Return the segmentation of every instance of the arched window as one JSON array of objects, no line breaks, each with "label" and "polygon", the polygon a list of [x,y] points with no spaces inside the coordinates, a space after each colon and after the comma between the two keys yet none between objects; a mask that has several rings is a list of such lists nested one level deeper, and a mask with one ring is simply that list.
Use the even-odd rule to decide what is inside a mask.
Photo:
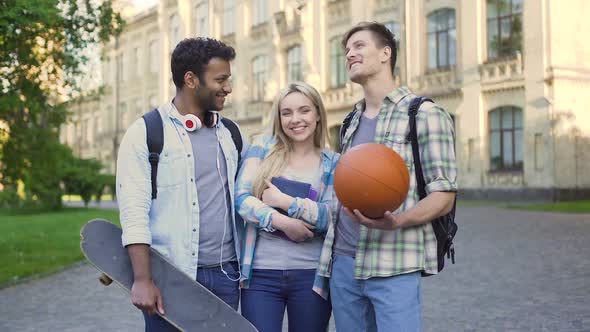
[{"label": "arched window", "polygon": [[447,68],[456,64],[456,33],[455,10],[448,8],[433,11],[427,18],[428,24],[427,32],[428,50],[428,68],[432,69]]},{"label": "arched window", "polygon": [[512,106],[502,106],[489,112],[489,126],[490,148],[490,171],[513,170],[522,170],[523,166],[523,114],[520,108]]}]

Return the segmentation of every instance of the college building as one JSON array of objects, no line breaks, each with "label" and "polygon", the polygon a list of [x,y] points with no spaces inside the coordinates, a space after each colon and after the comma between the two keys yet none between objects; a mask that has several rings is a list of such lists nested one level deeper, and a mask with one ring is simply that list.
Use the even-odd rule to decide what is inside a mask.
[{"label": "college building", "polygon": [[222,113],[238,122],[246,136],[260,132],[268,121],[271,103],[278,91],[290,81],[303,80],[320,90],[328,112],[332,146],[338,146],[338,130],[344,117],[362,97],[362,89],[348,80],[341,40],[343,34],[356,23],[363,21],[381,21],[394,33],[399,44],[395,77],[399,85],[406,85],[417,94],[431,97],[451,114],[455,122],[459,183],[462,198],[470,199],[535,200],[562,200],[590,197],[590,47],[587,41],[590,31],[590,2],[582,0],[358,0],[161,0],[150,8],[129,14],[124,32],[103,46],[101,65],[103,93],[86,95],[68,103],[73,115],[61,131],[62,138],[80,157],[100,159],[109,172],[114,172],[118,145],[127,126],[144,113],[170,100],[176,94],[170,71],[170,56],[176,44],[186,37],[205,36],[219,39],[236,49],[237,56],[232,65],[232,92]]}]

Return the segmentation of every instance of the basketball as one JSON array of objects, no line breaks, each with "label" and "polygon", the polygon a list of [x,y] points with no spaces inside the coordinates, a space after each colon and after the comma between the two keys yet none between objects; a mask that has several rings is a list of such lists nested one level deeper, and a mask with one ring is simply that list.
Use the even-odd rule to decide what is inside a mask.
[{"label": "basketball", "polygon": [[364,215],[370,218],[381,218],[386,211],[395,211],[404,201],[408,193],[410,177],[405,161],[393,150],[381,144],[368,143],[355,146],[342,155],[335,169],[334,178],[334,190],[342,205],[352,211],[356,208]]}]

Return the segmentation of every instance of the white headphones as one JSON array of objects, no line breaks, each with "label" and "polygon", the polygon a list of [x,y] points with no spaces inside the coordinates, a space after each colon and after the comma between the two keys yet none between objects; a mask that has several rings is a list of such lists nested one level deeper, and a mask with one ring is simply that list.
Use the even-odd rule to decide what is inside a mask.
[{"label": "white headphones", "polygon": [[[180,115],[180,119],[186,131],[192,132],[201,128],[202,128],[203,124],[199,118],[193,114],[188,114],[184,115]],[[206,115],[205,121],[209,127],[210,122],[212,123],[211,126],[217,125],[218,117],[217,113],[212,112]]]},{"label": "white headphones", "polygon": [[183,116],[181,114],[180,119],[182,122],[183,126],[187,131],[192,132],[201,128],[202,127],[202,123],[200,119],[196,116],[192,114],[187,114]]}]

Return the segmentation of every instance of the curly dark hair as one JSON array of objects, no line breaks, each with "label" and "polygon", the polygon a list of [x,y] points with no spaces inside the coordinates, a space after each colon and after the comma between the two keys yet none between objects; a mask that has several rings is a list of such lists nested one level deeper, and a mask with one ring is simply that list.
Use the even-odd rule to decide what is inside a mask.
[{"label": "curly dark hair", "polygon": [[188,38],[181,41],[175,48],[171,57],[171,68],[173,81],[177,88],[182,88],[184,85],[184,76],[186,72],[191,71],[202,81],[207,65],[212,58],[220,58],[229,62],[233,60],[236,54],[233,48],[216,39],[199,37],[195,38]]},{"label": "curly dark hair", "polygon": [[351,36],[357,32],[362,31],[371,31],[376,43],[378,47],[390,47],[391,51],[391,60],[390,62],[392,75],[394,71],[397,58],[397,48],[394,34],[384,25],[380,23],[376,22],[360,22],[344,34],[341,43],[342,47],[346,50],[346,45]]}]

